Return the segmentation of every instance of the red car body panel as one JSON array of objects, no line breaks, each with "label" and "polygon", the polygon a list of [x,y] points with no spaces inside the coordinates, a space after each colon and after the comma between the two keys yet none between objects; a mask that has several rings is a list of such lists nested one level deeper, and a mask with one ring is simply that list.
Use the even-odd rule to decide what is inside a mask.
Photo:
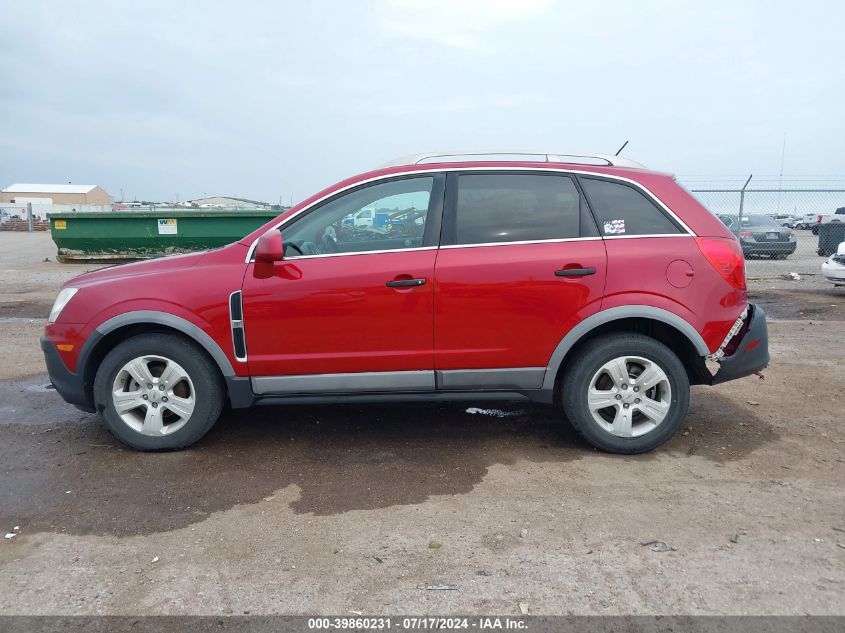
[{"label": "red car body panel", "polygon": [[77,371],[77,357],[81,350],[81,343],[88,339],[97,328],[110,319],[134,311],[159,311],[181,318],[197,326],[212,338],[231,361],[237,375],[247,375],[247,368],[241,363],[236,363],[232,343],[227,299],[231,292],[240,288],[245,268],[244,259],[247,249],[238,243],[218,250],[164,258],[112,267],[78,276],[67,284],[80,289],[78,294],[84,301],[71,300],[63,311],[59,322],[47,325],[45,335],[54,343],[74,343],[72,351],[59,353],[70,371]]},{"label": "red car body panel", "polygon": [[[701,334],[710,352],[715,351],[723,341],[727,333],[745,307],[747,298],[747,291],[735,289],[725,282],[700,252],[693,237],[661,237],[661,238],[605,239],[608,257],[607,282],[601,309],[630,305],[643,305],[657,307],[676,314],[692,325]],[[684,280],[688,285],[681,287],[671,284],[667,272],[674,261],[688,265],[689,274]]]},{"label": "red car body panel", "polygon": [[[419,250],[362,254],[337,257],[315,257],[268,264],[250,264],[243,283],[243,308],[251,375],[272,375],[429,370],[433,369],[433,280],[436,249]],[[412,278],[426,279],[425,286],[392,288],[386,286],[387,281]]]},{"label": "red car body panel", "polygon": [[[576,324],[599,310],[604,287],[606,260],[604,244],[600,238],[594,240],[452,248],[440,248],[435,269],[435,367],[440,370],[518,367],[544,367],[561,338]],[[580,277],[556,277],[554,271],[565,268],[591,268],[596,268],[596,274]]]}]

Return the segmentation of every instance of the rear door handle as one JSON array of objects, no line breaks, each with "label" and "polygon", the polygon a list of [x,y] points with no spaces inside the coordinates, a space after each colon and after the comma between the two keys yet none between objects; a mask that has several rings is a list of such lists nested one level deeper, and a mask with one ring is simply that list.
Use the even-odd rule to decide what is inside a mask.
[{"label": "rear door handle", "polygon": [[572,268],[556,270],[555,275],[559,277],[571,277],[592,275],[596,273],[596,267],[589,267],[587,268]]},{"label": "rear door handle", "polygon": [[400,287],[408,287],[421,286],[425,284],[426,280],[423,278],[414,278],[410,279],[406,279],[394,280],[386,282],[386,286],[391,288]]}]

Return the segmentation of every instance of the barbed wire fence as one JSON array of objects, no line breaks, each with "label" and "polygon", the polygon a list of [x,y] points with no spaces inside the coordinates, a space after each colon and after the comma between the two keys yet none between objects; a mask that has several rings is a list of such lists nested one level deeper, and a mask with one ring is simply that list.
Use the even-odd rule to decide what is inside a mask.
[{"label": "barbed wire fence", "polygon": [[[845,178],[830,176],[767,176],[739,177],[688,176],[677,178],[700,202],[723,220],[740,239],[746,256],[749,276],[777,274],[789,271],[816,276],[824,259],[835,252],[839,244],[845,240]],[[784,263],[772,265],[780,259]]]}]

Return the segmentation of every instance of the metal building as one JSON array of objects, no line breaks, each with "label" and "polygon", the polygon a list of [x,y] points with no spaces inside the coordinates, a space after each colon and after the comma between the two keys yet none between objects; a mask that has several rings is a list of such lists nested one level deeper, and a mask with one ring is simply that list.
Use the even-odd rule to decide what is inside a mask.
[{"label": "metal building", "polygon": [[23,204],[30,202],[41,204],[88,204],[107,205],[112,203],[112,197],[101,187],[93,185],[59,184],[14,184],[0,191],[0,202],[11,202]]}]

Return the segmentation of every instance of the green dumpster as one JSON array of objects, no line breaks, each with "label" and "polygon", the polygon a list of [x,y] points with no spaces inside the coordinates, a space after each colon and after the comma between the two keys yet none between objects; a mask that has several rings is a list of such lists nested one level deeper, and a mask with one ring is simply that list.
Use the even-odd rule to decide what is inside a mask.
[{"label": "green dumpster", "polygon": [[263,210],[184,210],[163,209],[157,210],[105,212],[64,212],[48,214],[52,237],[58,248],[57,258],[59,262],[70,261],[104,260],[119,261],[154,258],[171,254],[196,251],[222,246],[236,241],[279,215],[279,211]]},{"label": "green dumpster", "polygon": [[845,241],[845,223],[837,221],[829,222],[818,226],[818,246],[817,253],[822,256],[827,256],[832,255],[837,252],[838,245]]}]

